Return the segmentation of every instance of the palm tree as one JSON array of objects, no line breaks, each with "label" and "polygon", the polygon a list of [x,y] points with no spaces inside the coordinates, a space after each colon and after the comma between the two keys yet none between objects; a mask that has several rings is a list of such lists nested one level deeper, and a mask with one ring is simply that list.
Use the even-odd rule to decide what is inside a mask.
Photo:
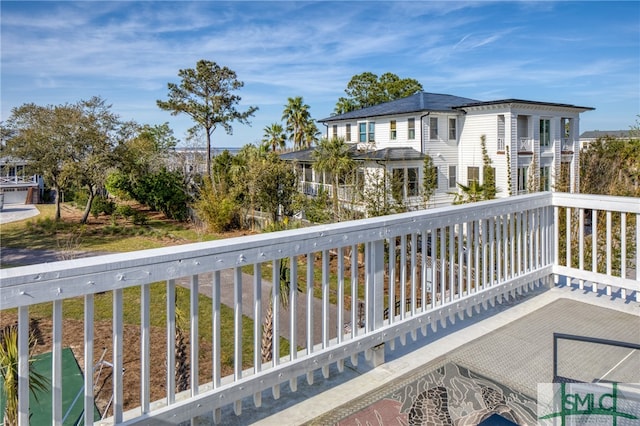
[{"label": "palm tree", "polygon": [[309,148],[318,142],[320,133],[314,121],[310,120],[304,128],[304,137],[303,144],[302,148]]},{"label": "palm tree", "polygon": [[[4,396],[6,402],[3,425],[17,425],[18,419],[18,336],[17,325],[11,325],[4,328],[0,333],[0,378],[2,376]],[[29,367],[29,387],[31,392],[37,397],[37,392],[45,392],[49,386],[49,379],[45,376]],[[29,345],[30,351],[29,364],[33,363],[34,359],[32,356],[37,343],[36,334],[32,329],[29,335]]]},{"label": "palm tree", "polygon": [[334,138],[321,140],[313,154],[314,160],[314,166],[318,171],[330,173],[333,181],[333,189],[332,194],[334,214],[334,219],[338,220],[339,215],[338,196],[338,186],[341,178],[354,169],[355,164],[349,153],[349,148],[343,137],[332,137]]},{"label": "palm tree", "polygon": [[270,148],[274,152],[279,149],[284,149],[286,146],[286,136],[285,131],[282,125],[278,123],[272,123],[272,124],[264,128],[264,135],[262,141],[263,146],[266,148]]},{"label": "palm tree", "polygon": [[286,129],[289,133],[289,137],[293,143],[294,149],[299,149],[304,145],[305,137],[305,129],[312,120],[309,111],[309,105],[305,104],[302,97],[299,96],[294,98],[288,98],[288,102],[283,112],[282,118],[286,123],[287,128]]},{"label": "palm tree", "polygon": [[[264,318],[262,326],[261,354],[262,362],[270,362],[273,358],[273,338],[279,338],[279,336],[273,336],[273,297],[269,297],[269,306]],[[291,281],[290,274],[290,270],[287,259],[282,259],[279,265],[279,301],[282,308],[287,309],[289,302],[289,296]],[[295,342],[290,343],[295,345]]]},{"label": "palm tree", "polygon": [[454,193],[454,199],[453,204],[456,205],[476,202],[479,201],[483,201],[485,198],[485,190],[483,186],[476,180],[472,180],[468,185],[464,185],[460,183],[456,183],[462,192]]}]

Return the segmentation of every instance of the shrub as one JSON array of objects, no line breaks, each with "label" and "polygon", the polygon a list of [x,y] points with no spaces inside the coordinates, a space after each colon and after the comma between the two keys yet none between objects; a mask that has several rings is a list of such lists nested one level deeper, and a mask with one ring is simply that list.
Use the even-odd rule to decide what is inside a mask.
[{"label": "shrub", "polygon": [[200,194],[200,198],[195,203],[194,208],[200,218],[212,232],[222,232],[239,227],[238,205],[233,197],[229,194],[223,195],[218,191],[214,190],[212,185],[209,181],[205,181],[204,187]]},{"label": "shrub", "polygon": [[100,214],[103,213],[107,215],[112,215],[116,209],[116,204],[106,196],[97,196],[93,201],[91,209],[91,212],[94,217],[96,217]]}]

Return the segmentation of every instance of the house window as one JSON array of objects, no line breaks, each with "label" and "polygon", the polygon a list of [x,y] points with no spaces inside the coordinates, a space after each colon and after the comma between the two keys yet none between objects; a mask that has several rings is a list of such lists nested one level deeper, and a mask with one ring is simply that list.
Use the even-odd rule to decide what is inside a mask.
[{"label": "house window", "polygon": [[455,188],[457,185],[456,167],[455,165],[453,166],[449,166],[449,172],[448,187],[451,188]]},{"label": "house window", "polygon": [[418,168],[407,168],[407,196],[412,197],[418,196],[419,191],[418,172]]},{"label": "house window", "polygon": [[550,120],[548,119],[541,119],[540,122],[540,146],[543,147],[549,147],[550,145],[550,138],[551,134],[550,129]]},{"label": "house window", "polygon": [[360,122],[359,125],[359,142],[363,143],[370,142],[375,142],[375,122]]},{"label": "house window", "polygon": [[415,139],[415,118],[409,118],[408,121],[408,139],[411,140]]},{"label": "house window", "polygon": [[547,166],[545,167],[541,167],[540,170],[540,191],[549,191],[550,189],[550,168],[551,167]]},{"label": "house window", "polygon": [[400,201],[409,197],[416,197],[419,193],[419,172],[418,168],[398,168],[392,170],[392,180],[391,184],[393,197],[398,201]]},{"label": "house window", "polygon": [[468,186],[472,186],[474,181],[477,185],[479,182],[479,167],[468,167],[468,173],[467,171],[468,179]]},{"label": "house window", "polygon": [[346,124],[346,141],[349,142],[351,141],[351,124]]},{"label": "house window", "polygon": [[497,128],[497,151],[500,153],[505,151],[505,115],[498,115]]},{"label": "house window", "polygon": [[397,136],[396,125],[396,120],[391,120],[390,123],[390,140],[396,140]]},{"label": "house window", "polygon": [[436,117],[430,117],[429,126],[430,127],[429,134],[430,136],[430,140],[437,140],[438,138],[438,118]]},{"label": "house window", "polygon": [[518,170],[518,186],[517,188],[518,192],[522,192],[527,190],[527,182],[528,166],[523,166],[525,167],[519,167]]},{"label": "house window", "polygon": [[449,140],[456,140],[457,138],[457,133],[456,126],[457,122],[456,118],[449,118]]},{"label": "house window", "polygon": [[333,138],[337,138],[338,134],[338,127],[337,125],[333,125],[332,128],[332,134]]},{"label": "house window", "polygon": [[359,123],[359,142],[364,143],[368,142],[367,141],[367,137],[366,133],[367,127],[367,123],[363,122],[361,123]]}]

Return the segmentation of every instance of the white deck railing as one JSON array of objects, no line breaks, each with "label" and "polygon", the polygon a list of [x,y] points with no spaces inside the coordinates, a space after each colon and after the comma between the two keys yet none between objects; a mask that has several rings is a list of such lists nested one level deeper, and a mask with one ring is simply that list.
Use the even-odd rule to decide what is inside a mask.
[{"label": "white deck railing", "polygon": [[32,186],[38,184],[38,178],[37,174],[32,176],[0,176],[0,186],[20,185],[27,186]]},{"label": "white deck railing", "polygon": [[[122,371],[124,351],[139,351],[141,374],[137,384],[141,403],[138,408],[124,407],[122,374],[114,374],[111,423],[140,424],[174,423],[211,412],[219,420],[220,408],[231,403],[240,415],[242,398],[253,396],[259,407],[261,391],[271,388],[278,398],[281,384],[287,382],[294,391],[300,376],[310,381],[317,369],[328,375],[331,363],[341,371],[347,358],[355,363],[360,352],[375,365],[384,361],[383,343],[392,348],[397,339],[403,344],[409,334],[414,339],[441,324],[473,314],[476,310],[537,286],[553,284],[553,277],[578,278],[585,289],[605,285],[609,294],[640,300],[637,267],[640,257],[635,248],[640,242],[640,201],[636,199],[543,193],[511,198],[247,237],[0,270],[0,299],[3,309],[18,308],[19,325],[19,424],[28,425],[28,356],[29,306],[45,302],[53,303],[53,370],[52,385],[53,423],[60,424],[62,417],[60,358],[64,325],[63,300],[71,298],[84,298],[84,372],[93,369],[94,294],[109,291],[113,300],[113,371]],[[182,279],[190,289],[190,389],[178,395],[175,390],[175,289]],[[150,353],[151,284],[166,282],[166,350],[162,353]],[[123,291],[130,287],[140,287],[140,346],[131,347],[124,332]],[[273,361],[262,362],[260,347],[265,302],[272,298],[274,312],[273,336],[285,335],[291,343],[289,353],[283,355],[276,337],[272,349]],[[223,378],[221,306],[224,302],[233,306],[233,372]],[[262,270],[270,265],[273,271],[271,282],[279,282],[281,261],[289,265],[289,308],[286,312],[280,308],[280,285],[273,286],[269,295],[263,291]],[[205,326],[211,329],[212,374],[206,384],[199,383],[198,362],[202,350],[197,331]],[[154,403],[150,397],[150,363],[166,364],[166,396]],[[197,295],[201,282],[212,283],[211,323],[203,324]],[[243,359],[243,315],[255,317],[251,343],[252,360]],[[93,376],[85,373],[84,412],[94,412]]]}]

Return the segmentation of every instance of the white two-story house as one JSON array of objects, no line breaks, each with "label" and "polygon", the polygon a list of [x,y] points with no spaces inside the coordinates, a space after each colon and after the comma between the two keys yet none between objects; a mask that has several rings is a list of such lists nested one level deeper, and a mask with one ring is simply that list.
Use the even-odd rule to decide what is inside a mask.
[{"label": "white two-story house", "polygon": [[[318,120],[326,127],[326,138],[341,137],[351,146],[352,156],[358,165],[361,186],[371,185],[370,178],[384,174],[401,182],[405,204],[410,208],[420,208],[450,204],[459,189],[457,183],[467,185],[474,180],[483,183],[483,159],[481,141],[484,137],[488,156],[496,176],[497,198],[538,190],[554,190],[561,175],[572,192],[579,189],[579,114],[594,108],[564,104],[510,99],[485,102],[451,95],[420,92],[406,98]],[[296,162],[299,172],[301,187],[310,196],[323,187],[332,191],[330,179],[314,170],[312,149],[284,154],[283,159]],[[424,155],[429,155],[437,169],[437,190],[427,204],[421,197]],[[339,190],[340,197],[348,192]]]}]

